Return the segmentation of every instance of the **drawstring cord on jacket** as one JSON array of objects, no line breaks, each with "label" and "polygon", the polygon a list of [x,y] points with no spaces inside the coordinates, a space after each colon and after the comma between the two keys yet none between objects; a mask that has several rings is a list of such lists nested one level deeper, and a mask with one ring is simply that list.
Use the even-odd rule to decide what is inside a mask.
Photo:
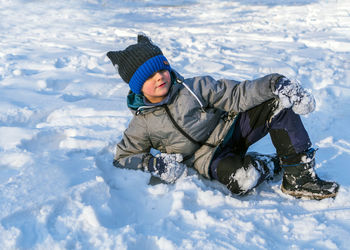
[{"label": "drawstring cord on jacket", "polygon": [[195,98],[199,104],[201,108],[202,112],[206,112],[205,109],[204,105],[202,103],[195,93],[193,92],[187,84],[185,84],[185,82],[178,78],[176,78],[177,83],[182,84]]}]

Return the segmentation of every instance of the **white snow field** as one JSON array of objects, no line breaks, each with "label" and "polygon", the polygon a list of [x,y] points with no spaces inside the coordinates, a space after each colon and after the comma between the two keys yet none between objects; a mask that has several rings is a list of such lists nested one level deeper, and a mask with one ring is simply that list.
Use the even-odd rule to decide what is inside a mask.
[{"label": "white snow field", "polygon": [[[110,0],[51,1],[47,0],[0,0],[0,249],[224,249],[350,249],[350,0],[179,0]],[[249,195],[243,197],[232,195],[219,183],[203,179],[193,170],[189,172],[189,176],[172,185],[149,185],[150,174],[144,172],[113,168],[112,163],[115,147],[132,116],[126,105],[127,84],[123,83],[106,56],[106,51],[123,49],[136,41],[136,36],[139,31],[149,35],[161,48],[173,67],[186,77],[209,74],[217,78],[228,78],[238,80],[252,79],[276,72],[298,80],[315,95],[317,103],[316,111],[302,118],[315,147],[319,148],[316,156],[318,173],[321,178],[338,181],[341,186],[337,198],[318,201],[291,198],[280,191],[281,176],[260,186]],[[266,137],[250,149],[264,153],[274,153],[270,138]]]}]

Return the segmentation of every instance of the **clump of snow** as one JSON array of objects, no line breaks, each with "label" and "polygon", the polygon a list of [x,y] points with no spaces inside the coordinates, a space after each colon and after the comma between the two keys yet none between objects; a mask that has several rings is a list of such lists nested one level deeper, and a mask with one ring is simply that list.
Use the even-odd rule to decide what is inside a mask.
[{"label": "clump of snow", "polygon": [[234,175],[229,178],[233,180],[234,181],[236,181],[241,191],[245,192],[253,188],[257,183],[261,175],[259,171],[252,165],[249,165],[247,169],[243,168],[238,169]]}]

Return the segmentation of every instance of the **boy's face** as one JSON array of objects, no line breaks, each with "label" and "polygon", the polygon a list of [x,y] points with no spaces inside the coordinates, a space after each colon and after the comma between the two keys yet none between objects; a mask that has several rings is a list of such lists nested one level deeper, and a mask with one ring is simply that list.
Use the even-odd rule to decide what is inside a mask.
[{"label": "boy's face", "polygon": [[152,103],[156,103],[160,102],[165,98],[168,93],[169,89],[171,85],[171,81],[170,72],[167,70],[163,70],[156,72],[144,82],[143,86],[141,91],[148,100]]}]

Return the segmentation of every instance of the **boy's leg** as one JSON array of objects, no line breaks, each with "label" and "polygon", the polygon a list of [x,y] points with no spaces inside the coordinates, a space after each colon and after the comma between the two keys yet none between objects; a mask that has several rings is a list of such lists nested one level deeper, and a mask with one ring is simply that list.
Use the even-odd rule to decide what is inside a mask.
[{"label": "boy's leg", "polygon": [[[271,120],[274,114],[276,107],[276,103],[273,99],[246,112],[242,113],[235,124],[234,133],[222,152],[216,156],[211,165],[211,173],[213,177],[226,185],[232,192],[241,194],[247,192],[258,185],[264,180],[273,176],[274,172],[279,166],[278,158],[266,155],[261,155],[254,153],[245,154],[249,146],[256,142],[266,135],[269,131]],[[310,143],[306,132],[301,123],[303,133],[297,136],[307,139],[304,148],[307,148]],[[277,127],[291,127],[291,132],[295,126],[299,128],[299,124],[292,124],[288,126],[279,122]],[[283,147],[283,151],[292,151],[293,147],[289,147],[289,139],[285,138],[287,147]],[[283,121],[291,121],[294,117],[288,119],[284,118]],[[299,149],[304,146],[299,143]],[[288,112],[282,115],[289,116]],[[297,117],[293,112],[290,113]]]},{"label": "boy's leg", "polygon": [[235,148],[246,150],[252,145],[269,133],[273,144],[275,146],[278,156],[285,156],[298,154],[307,150],[311,147],[312,144],[309,138],[308,134],[303,125],[300,116],[296,114],[290,109],[284,109],[275,114],[278,107],[278,101],[272,99],[247,111],[242,113],[236,125],[234,134],[231,139],[230,144]]},{"label": "boy's leg", "polygon": [[[311,142],[299,116],[291,109],[284,109],[275,115],[273,113],[263,130],[260,126],[251,126],[255,121],[259,121],[260,118],[255,119],[256,111],[271,103],[271,100],[255,109],[248,111],[244,117],[247,120],[241,119],[240,125],[243,138],[245,138],[246,146],[250,145],[259,139],[259,134],[262,135],[267,130],[270,134],[271,139],[275,147],[280,160],[281,165],[284,171],[281,188],[284,193],[300,198],[303,197],[314,199],[322,199],[336,196],[340,186],[335,182],[327,181],[320,179],[314,171],[315,161],[315,150],[311,146]],[[261,114],[265,114],[263,110]]]},{"label": "boy's leg", "polygon": [[212,161],[211,168],[211,176],[226,185],[231,192],[237,194],[244,194],[248,192],[265,180],[272,178],[276,169],[275,166],[279,166],[278,159],[275,157],[253,153],[249,153],[244,156],[238,153],[232,151],[232,148],[227,147]]},{"label": "boy's leg", "polygon": [[[282,186],[282,191],[289,194],[299,197],[304,196],[319,199],[336,196],[339,185],[333,182],[326,182],[319,179],[315,173],[311,175],[314,164],[314,153],[312,159],[305,164],[302,159],[309,157],[310,153],[311,142],[299,116],[290,109],[285,109],[275,114],[278,103],[276,100],[272,99],[246,112],[242,113],[235,126],[235,132],[227,146],[231,152],[239,157],[245,153],[249,146],[256,142],[269,133],[278,155],[281,160],[282,165],[286,165]],[[245,164],[247,156],[241,157],[240,166],[237,159],[234,167],[230,167],[225,155],[221,154],[212,162],[211,169],[213,177],[220,180],[219,176],[232,170],[231,176],[235,176],[236,171],[243,167],[247,168]],[[255,158],[247,157],[256,162]],[[300,188],[295,190],[295,185]],[[295,183],[295,179],[301,180]]]}]

